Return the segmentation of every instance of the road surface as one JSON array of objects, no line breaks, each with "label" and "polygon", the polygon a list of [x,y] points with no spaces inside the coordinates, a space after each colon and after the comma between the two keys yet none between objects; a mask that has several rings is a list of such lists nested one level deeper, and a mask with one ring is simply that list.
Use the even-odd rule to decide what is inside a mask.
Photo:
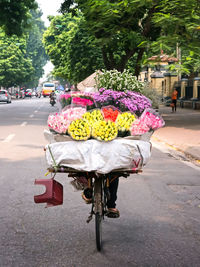
[{"label": "road surface", "polygon": [[121,214],[120,219],[113,219],[105,218],[103,225],[103,252],[96,252],[95,243],[94,220],[87,225],[86,220],[90,211],[90,205],[85,205],[81,198],[81,191],[74,191],[70,183],[70,179],[63,174],[57,174],[56,179],[64,185],[64,202],[62,206],[47,208],[42,204],[35,204],[32,197],[43,192],[43,187],[34,185],[34,179],[43,178],[47,168],[45,160],[43,148],[46,142],[43,136],[43,131],[47,126],[46,122],[49,113],[58,111],[58,106],[51,107],[48,99],[34,99],[15,100],[10,104],[0,104],[0,216],[1,223],[0,240],[0,266],[25,267],[53,267],[57,266],[76,267],[97,267],[106,266],[110,267],[127,266],[200,266],[200,171],[198,167],[171,154],[164,147],[154,144],[151,159],[141,175],[133,175],[127,179],[121,177],[118,195],[117,205]]}]

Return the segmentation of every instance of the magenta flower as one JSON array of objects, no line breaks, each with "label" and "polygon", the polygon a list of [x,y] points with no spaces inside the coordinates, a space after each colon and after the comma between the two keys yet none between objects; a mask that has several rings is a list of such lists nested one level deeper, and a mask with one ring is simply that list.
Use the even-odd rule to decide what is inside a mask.
[{"label": "magenta flower", "polygon": [[89,106],[93,105],[93,102],[89,99],[77,97],[74,97],[72,100],[73,103],[79,105],[85,106]]}]

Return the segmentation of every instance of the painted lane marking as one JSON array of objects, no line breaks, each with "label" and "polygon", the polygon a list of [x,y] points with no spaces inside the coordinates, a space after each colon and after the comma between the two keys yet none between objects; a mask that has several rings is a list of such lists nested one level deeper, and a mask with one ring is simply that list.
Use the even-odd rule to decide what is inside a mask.
[{"label": "painted lane marking", "polygon": [[7,136],[3,141],[4,142],[9,142],[14,138],[15,134],[11,134]]},{"label": "painted lane marking", "polygon": [[23,126],[22,127],[27,125],[27,122],[26,121],[24,122],[19,126]]},{"label": "painted lane marking", "polygon": [[32,114],[28,117],[33,118],[34,116],[34,114]]}]

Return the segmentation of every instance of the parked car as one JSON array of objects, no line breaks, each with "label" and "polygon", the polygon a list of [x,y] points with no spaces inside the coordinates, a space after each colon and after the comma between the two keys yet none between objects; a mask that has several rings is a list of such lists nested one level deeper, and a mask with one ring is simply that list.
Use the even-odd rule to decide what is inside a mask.
[{"label": "parked car", "polygon": [[25,97],[32,97],[32,90],[30,89],[26,89],[25,92]]},{"label": "parked car", "polygon": [[4,102],[11,103],[11,95],[6,91],[8,90],[0,90],[0,102]]}]

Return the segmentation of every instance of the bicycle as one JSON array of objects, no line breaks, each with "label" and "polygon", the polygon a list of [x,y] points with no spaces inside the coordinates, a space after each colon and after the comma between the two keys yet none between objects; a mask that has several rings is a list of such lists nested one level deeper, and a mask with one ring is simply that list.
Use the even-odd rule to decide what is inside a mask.
[{"label": "bicycle", "polygon": [[47,169],[51,173],[68,173],[70,178],[71,176],[75,179],[82,176],[86,177],[88,182],[87,186],[92,189],[92,204],[90,213],[86,222],[89,223],[95,215],[95,228],[96,246],[97,250],[101,252],[102,246],[102,222],[104,218],[108,212],[107,207],[107,201],[110,197],[109,186],[112,181],[117,178],[122,177],[127,178],[131,174],[135,174],[143,171],[141,169],[123,170],[117,170],[107,174],[97,174],[94,172],[88,172],[78,171],[71,168],[63,167],[56,167],[54,168],[52,167]]}]

